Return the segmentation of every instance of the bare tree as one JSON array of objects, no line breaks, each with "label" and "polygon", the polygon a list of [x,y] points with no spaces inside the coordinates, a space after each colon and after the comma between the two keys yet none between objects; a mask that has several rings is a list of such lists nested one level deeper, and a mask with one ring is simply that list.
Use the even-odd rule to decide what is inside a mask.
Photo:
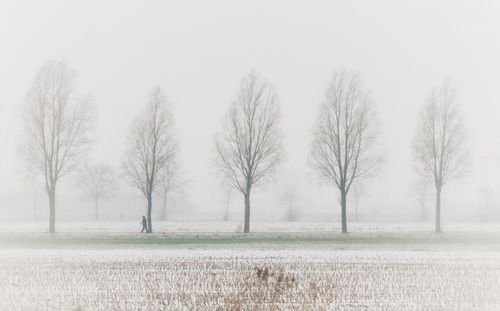
[{"label": "bare tree", "polygon": [[99,212],[98,213],[99,205],[99,200],[111,197],[113,196],[117,186],[117,178],[113,167],[103,164],[98,165],[86,165],[81,173],[79,177],[78,183],[85,195],[94,202],[95,212],[95,219],[98,220]]},{"label": "bare tree", "polygon": [[244,232],[248,233],[250,229],[250,198],[252,189],[272,174],[282,157],[282,146],[281,135],[278,127],[279,113],[276,94],[270,83],[262,79],[253,72],[243,78],[236,100],[232,103],[227,116],[223,136],[216,139],[217,163],[226,179],[232,186],[243,194],[245,207],[244,218]]},{"label": "bare tree", "polygon": [[37,74],[26,97],[26,104],[24,112],[25,130],[26,135],[23,147],[23,153],[26,157],[29,170],[43,176],[45,189],[49,199],[49,232],[55,233],[56,203],[56,191],[58,183],[62,177],[73,171],[86,152],[90,140],[88,135],[91,127],[91,111],[88,98],[84,99],[78,98],[76,94],[76,73],[68,68],[65,62],[59,61],[50,61],[43,66]]},{"label": "bare tree", "polygon": [[167,200],[170,194],[177,191],[177,192],[182,191],[185,185],[185,181],[180,174],[178,163],[174,157],[167,162],[164,167],[160,172],[159,176],[159,186],[157,190],[162,200],[162,219],[167,221]]},{"label": "bare tree", "polygon": [[346,211],[348,194],[354,182],[367,176],[374,171],[381,158],[372,151],[377,139],[377,124],[373,107],[373,103],[358,74],[353,74],[345,72],[334,73],[329,84],[317,119],[311,154],[311,165],[320,178],[332,183],[339,189],[341,208],[342,233],[347,233],[347,215]]},{"label": "bare tree", "polygon": [[177,146],[174,136],[173,118],[168,108],[166,98],[161,89],[162,88],[155,88],[149,98],[147,105],[141,114],[133,122],[130,146],[125,156],[123,163],[123,168],[132,186],[139,190],[147,200],[147,209],[148,233],[152,233],[152,220],[153,194],[157,187],[161,182],[161,175],[175,158]]},{"label": "bare tree", "polygon": [[465,135],[464,124],[457,105],[455,89],[450,79],[448,79],[439,87],[433,88],[428,97],[426,105],[421,114],[417,132],[414,143],[417,162],[417,171],[435,187],[436,193],[436,202],[435,233],[441,233],[441,195],[443,186],[452,180],[462,175],[465,168],[467,155],[464,144],[465,140]]}]

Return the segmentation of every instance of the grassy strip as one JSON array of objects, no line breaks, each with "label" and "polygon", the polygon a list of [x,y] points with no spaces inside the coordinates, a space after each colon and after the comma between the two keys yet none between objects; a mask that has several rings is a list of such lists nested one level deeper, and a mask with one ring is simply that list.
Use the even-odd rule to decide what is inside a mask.
[{"label": "grassy strip", "polygon": [[157,233],[153,234],[85,233],[77,234],[73,233],[41,234],[12,234],[0,237],[0,247],[128,247],[138,246],[161,247],[176,246],[199,247],[218,247],[235,246],[316,248],[314,247],[340,249],[344,248],[403,249],[452,249],[475,248],[490,250],[500,250],[500,233],[445,233],[437,235],[430,233],[419,232],[415,233],[404,232],[406,233],[352,233],[348,234],[328,233],[313,233],[293,234],[271,233],[254,233],[246,235],[240,234],[214,234],[210,233],[202,234],[167,234]]}]

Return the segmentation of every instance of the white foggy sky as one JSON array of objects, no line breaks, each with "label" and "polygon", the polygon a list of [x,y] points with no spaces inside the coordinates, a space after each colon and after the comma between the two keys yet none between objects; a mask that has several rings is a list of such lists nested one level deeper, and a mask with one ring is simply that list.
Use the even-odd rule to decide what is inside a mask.
[{"label": "white foggy sky", "polygon": [[378,176],[368,181],[369,196],[362,205],[368,209],[399,213],[419,213],[409,193],[415,177],[411,146],[418,114],[430,89],[448,76],[453,78],[458,88],[458,96],[468,126],[472,160],[471,171],[466,178],[448,187],[445,196],[445,213],[455,208],[474,214],[481,203],[479,188],[488,184],[496,194],[500,188],[500,83],[500,3],[492,1],[114,1],[0,1],[0,138],[2,142],[0,157],[0,211],[6,212],[16,199],[26,195],[22,180],[23,169],[16,153],[17,140],[22,136],[21,109],[25,95],[37,70],[49,59],[66,59],[70,67],[78,71],[79,90],[94,97],[98,113],[92,159],[119,167],[132,120],[142,107],[150,91],[158,85],[164,88],[174,113],[181,151],[181,162],[191,183],[187,191],[188,199],[198,210],[217,211],[221,204],[220,179],[213,168],[213,137],[221,127],[224,114],[235,94],[241,77],[253,69],[272,82],[278,92],[282,111],[282,127],[285,138],[286,159],[271,187],[257,193],[252,210],[263,212],[278,204],[285,186],[295,179],[303,211],[327,208],[335,213],[339,210],[332,187],[321,187],[311,179],[307,163],[313,125],[328,79],[334,70],[343,69],[357,71],[361,74],[375,101],[380,122],[385,162]]}]

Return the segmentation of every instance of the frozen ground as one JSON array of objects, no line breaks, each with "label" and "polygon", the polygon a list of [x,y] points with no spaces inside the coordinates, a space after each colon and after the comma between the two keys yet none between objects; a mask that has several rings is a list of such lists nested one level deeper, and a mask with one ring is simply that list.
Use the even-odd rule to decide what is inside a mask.
[{"label": "frozen ground", "polygon": [[[153,221],[154,232],[182,233],[183,232],[216,233],[241,232],[242,227],[240,222],[231,221],[225,222],[219,221]],[[251,232],[340,232],[340,224],[338,221],[326,222],[269,222],[255,221],[251,223]],[[119,222],[97,221],[99,222],[58,222],[56,226],[58,232],[106,232],[131,233],[140,231],[140,226],[139,221],[135,222]],[[424,223],[388,223],[350,222],[348,227],[350,232],[432,232],[434,228],[434,224],[430,222]],[[450,232],[500,232],[500,223],[443,223],[443,230]],[[0,232],[47,232],[47,221],[41,222],[0,222]]]},{"label": "frozen ground", "polygon": [[46,233],[46,223],[0,224],[0,310],[500,310],[500,231],[497,224],[446,224],[444,235],[432,234],[432,224],[350,224],[350,234],[340,234],[338,225],[331,223],[252,223],[253,233],[248,235],[237,233],[239,222],[156,222],[154,234],[137,234],[139,224],[134,222],[91,222],[87,223],[58,223],[56,235]]},{"label": "frozen ground", "polygon": [[500,310],[500,252],[454,252],[327,250],[263,250],[255,249],[239,250],[139,249],[131,249],[79,250],[72,249],[56,250],[8,249],[0,250],[0,309],[5,310],[235,310]]}]

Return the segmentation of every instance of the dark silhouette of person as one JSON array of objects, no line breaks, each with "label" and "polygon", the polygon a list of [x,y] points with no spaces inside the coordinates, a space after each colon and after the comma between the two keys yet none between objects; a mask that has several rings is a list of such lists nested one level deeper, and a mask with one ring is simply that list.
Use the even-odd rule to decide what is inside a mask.
[{"label": "dark silhouette of person", "polygon": [[147,225],[147,218],[144,216],[142,216],[142,221],[139,223],[142,224],[142,228],[141,233],[145,232],[144,231],[148,232]]}]

